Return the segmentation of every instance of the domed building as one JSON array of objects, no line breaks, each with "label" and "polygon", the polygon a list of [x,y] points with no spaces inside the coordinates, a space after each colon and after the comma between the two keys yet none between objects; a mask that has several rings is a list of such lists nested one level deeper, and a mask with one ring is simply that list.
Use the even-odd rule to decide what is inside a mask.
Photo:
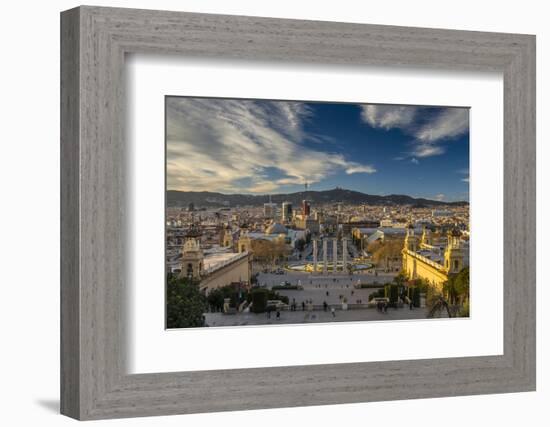
[{"label": "domed building", "polygon": [[266,227],[265,234],[272,235],[288,234],[287,233],[287,228],[283,225],[281,223],[275,222]]}]

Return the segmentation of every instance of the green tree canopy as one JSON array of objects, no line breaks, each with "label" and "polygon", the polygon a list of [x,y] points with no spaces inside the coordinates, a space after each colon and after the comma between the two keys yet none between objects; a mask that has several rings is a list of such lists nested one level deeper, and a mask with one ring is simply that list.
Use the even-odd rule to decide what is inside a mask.
[{"label": "green tree canopy", "polygon": [[449,280],[444,284],[443,289],[444,293],[446,294],[447,298],[452,305],[462,305],[469,300],[470,276],[469,267],[465,267],[456,275],[449,278]]},{"label": "green tree canopy", "polygon": [[166,298],[167,328],[176,328],[199,327],[204,326],[203,315],[207,307],[206,297],[200,291],[198,282],[184,278],[179,278],[173,275],[169,275],[167,281]]}]

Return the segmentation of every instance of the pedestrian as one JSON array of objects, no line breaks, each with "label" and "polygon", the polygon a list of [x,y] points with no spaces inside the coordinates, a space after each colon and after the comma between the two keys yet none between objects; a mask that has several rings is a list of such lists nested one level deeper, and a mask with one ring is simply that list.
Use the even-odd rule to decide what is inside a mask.
[{"label": "pedestrian", "polygon": [[331,307],[331,313],[333,318],[335,318],[335,308],[333,307]]},{"label": "pedestrian", "polygon": [[387,312],[388,305],[386,301],[384,304],[384,308],[383,306],[384,310],[384,313],[388,313]]},{"label": "pedestrian", "polygon": [[324,311],[326,312],[328,308],[328,305],[326,301],[324,301],[323,304]]},{"label": "pedestrian", "polygon": [[276,314],[276,319],[279,320],[280,320],[280,311],[281,310],[277,309]]},{"label": "pedestrian", "polygon": [[305,303],[303,300],[302,305],[302,310],[305,311]]},{"label": "pedestrian", "polygon": [[329,291],[326,291],[326,296],[329,296]]},{"label": "pedestrian", "polygon": [[413,310],[413,302],[410,298],[409,300],[409,309],[412,310]]}]

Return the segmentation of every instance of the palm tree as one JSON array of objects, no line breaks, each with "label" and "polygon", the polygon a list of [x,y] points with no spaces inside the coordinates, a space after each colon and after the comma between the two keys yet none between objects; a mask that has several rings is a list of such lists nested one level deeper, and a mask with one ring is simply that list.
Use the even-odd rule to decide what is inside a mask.
[{"label": "palm tree", "polygon": [[[449,318],[454,317],[456,317],[456,311],[452,310],[448,303],[446,302],[442,296],[439,296],[433,304],[427,316],[429,318],[433,318],[436,313],[442,314],[440,313],[445,309],[447,313]],[[440,315],[437,317],[441,317]]]},{"label": "palm tree", "polygon": [[447,281],[443,283],[442,294],[434,295],[429,306],[431,307],[427,317],[433,317],[437,312],[441,313],[444,309],[450,317],[465,317],[469,316],[469,268],[465,266],[457,275],[449,277]]}]

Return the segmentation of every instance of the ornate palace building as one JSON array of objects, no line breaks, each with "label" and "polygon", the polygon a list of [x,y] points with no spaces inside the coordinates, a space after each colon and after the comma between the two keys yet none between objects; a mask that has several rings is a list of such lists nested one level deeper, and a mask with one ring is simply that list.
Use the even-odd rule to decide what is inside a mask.
[{"label": "ornate palace building", "polygon": [[455,229],[448,232],[446,243],[434,241],[429,230],[425,227],[420,239],[415,235],[413,226],[409,224],[407,231],[402,252],[403,272],[404,270],[410,279],[422,278],[426,280],[437,288],[441,288],[442,284],[447,281],[449,277],[460,272],[465,267],[469,264],[469,258],[467,255],[467,247],[461,240],[461,232]]},{"label": "ornate palace building", "polygon": [[250,270],[251,253],[250,240],[246,226],[241,227],[240,236],[238,242],[238,251],[234,252],[231,239],[231,230],[226,227],[223,241],[224,247],[218,247],[213,250],[203,251],[200,242],[201,232],[198,226],[192,225],[185,234],[185,242],[183,246],[179,268],[173,270],[174,273],[178,272],[180,276],[192,278],[199,281],[200,290],[206,294],[212,289],[222,287],[234,283],[250,284]]}]

